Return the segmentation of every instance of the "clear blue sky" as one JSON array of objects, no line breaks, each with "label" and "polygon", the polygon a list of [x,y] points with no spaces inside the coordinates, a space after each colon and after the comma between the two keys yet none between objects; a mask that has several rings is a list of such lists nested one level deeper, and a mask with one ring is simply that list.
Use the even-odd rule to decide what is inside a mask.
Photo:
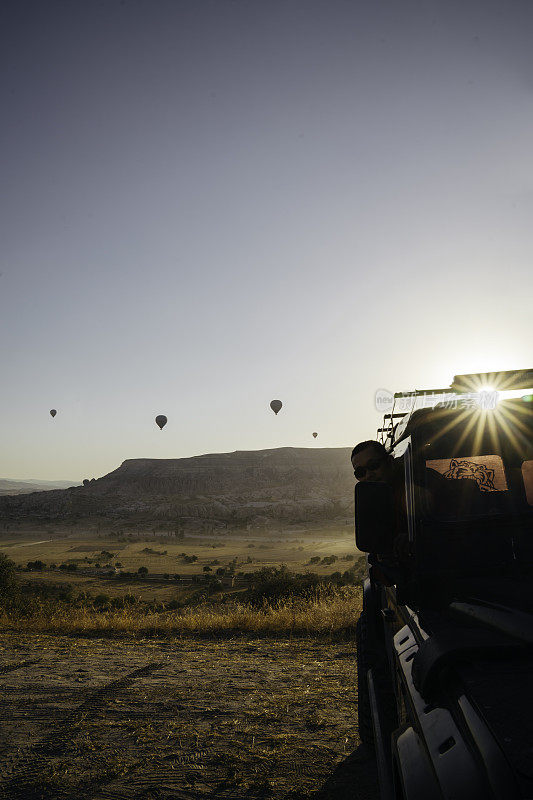
[{"label": "clear blue sky", "polygon": [[[374,435],[379,419],[373,403],[375,390],[447,386],[455,373],[533,366],[531,342],[533,271],[533,7],[529,0],[358,2],[347,0],[38,0],[5,0],[1,12],[1,192],[0,319],[2,352],[0,478],[78,479],[106,474],[128,457],[170,458],[211,452],[290,446],[347,446]],[[277,418],[268,407],[273,397],[285,403]],[[153,421],[160,412],[170,420],[162,432]]]}]

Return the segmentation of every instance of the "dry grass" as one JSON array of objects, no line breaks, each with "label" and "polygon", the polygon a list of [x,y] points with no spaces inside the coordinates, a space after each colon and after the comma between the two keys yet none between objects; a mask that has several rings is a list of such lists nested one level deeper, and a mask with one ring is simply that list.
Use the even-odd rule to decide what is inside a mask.
[{"label": "dry grass", "polygon": [[99,611],[89,608],[64,604],[36,603],[31,615],[23,617],[4,611],[0,614],[0,630],[22,631],[68,635],[126,635],[138,637],[153,636],[208,635],[212,636],[237,633],[262,636],[343,636],[353,633],[355,622],[361,611],[362,596],[360,587],[341,587],[327,596],[318,593],[313,599],[285,601],[257,608],[242,604],[221,605],[203,605],[192,608],[151,612],[137,605],[118,610]]}]

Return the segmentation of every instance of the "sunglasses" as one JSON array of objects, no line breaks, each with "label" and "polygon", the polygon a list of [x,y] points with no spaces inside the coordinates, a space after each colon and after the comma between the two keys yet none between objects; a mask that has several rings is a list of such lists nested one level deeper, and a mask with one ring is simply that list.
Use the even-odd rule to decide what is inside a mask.
[{"label": "sunglasses", "polygon": [[354,475],[358,481],[359,480],[363,479],[369,471],[373,471],[379,468],[385,459],[383,457],[371,459],[367,462],[366,466],[359,466],[354,469]]}]

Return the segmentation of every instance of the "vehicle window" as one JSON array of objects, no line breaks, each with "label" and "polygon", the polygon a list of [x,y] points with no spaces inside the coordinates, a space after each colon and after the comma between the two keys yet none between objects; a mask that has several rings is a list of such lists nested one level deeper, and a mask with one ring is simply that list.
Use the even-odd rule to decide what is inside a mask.
[{"label": "vehicle window", "polygon": [[[508,487],[501,457],[497,455],[483,455],[481,456],[461,456],[445,459],[430,460],[426,461],[426,467],[440,473],[444,478],[452,480],[468,479],[476,482],[482,492],[506,491]],[[530,480],[533,482],[533,472]]]},{"label": "vehicle window", "polygon": [[507,513],[511,499],[502,459],[499,455],[486,455],[474,456],[467,455],[450,458],[426,460],[424,499],[429,512],[437,517],[457,519]]},{"label": "vehicle window", "polygon": [[522,475],[524,483],[527,501],[529,505],[533,506],[533,460],[528,460],[523,462],[522,467]]}]

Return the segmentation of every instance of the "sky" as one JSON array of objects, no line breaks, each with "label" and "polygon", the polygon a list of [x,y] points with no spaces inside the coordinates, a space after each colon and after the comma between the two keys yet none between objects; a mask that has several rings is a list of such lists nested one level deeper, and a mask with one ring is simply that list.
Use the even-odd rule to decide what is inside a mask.
[{"label": "sky", "polygon": [[[206,453],[282,447],[344,447],[374,436],[380,419],[374,400],[376,391],[448,386],[455,374],[533,367],[531,342],[533,273],[533,5],[527,0],[375,0],[5,0],[0,11],[1,189],[0,307],[1,385],[0,478],[80,479],[104,476],[128,458],[180,458]],[[274,397],[284,403],[277,417],[268,406]],[[160,431],[153,418],[167,414],[168,425]]]}]

